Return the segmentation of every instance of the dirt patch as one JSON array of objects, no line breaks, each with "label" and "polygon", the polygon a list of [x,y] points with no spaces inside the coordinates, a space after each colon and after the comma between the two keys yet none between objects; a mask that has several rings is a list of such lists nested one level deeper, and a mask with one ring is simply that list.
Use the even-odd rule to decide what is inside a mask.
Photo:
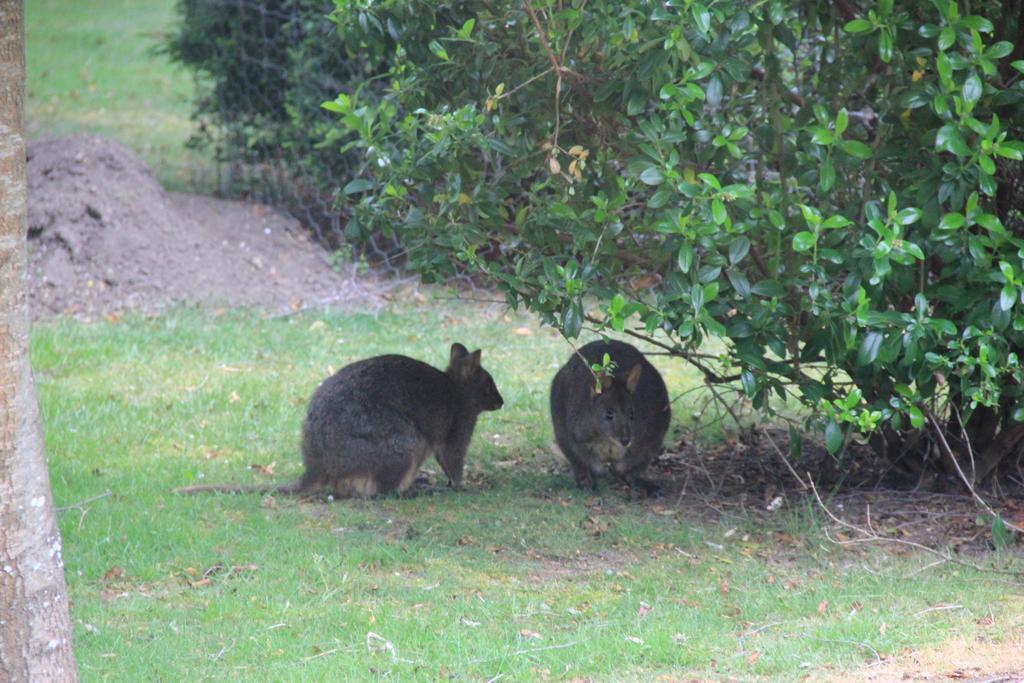
[{"label": "dirt patch", "polygon": [[958,638],[933,647],[907,651],[878,662],[859,671],[845,673],[841,677],[825,679],[839,681],[970,681],[992,683],[1019,683],[1024,680],[1024,627],[1018,626],[1000,634],[996,639],[982,634],[971,638]]},{"label": "dirt patch", "polygon": [[591,574],[603,574],[614,573],[618,575],[628,574],[627,568],[636,566],[639,562],[637,558],[623,551],[610,549],[588,554],[580,553],[570,556],[549,555],[532,549],[526,552],[526,557],[529,561],[525,562],[517,558],[517,565],[522,573],[528,580],[542,585],[554,580],[575,579]]},{"label": "dirt patch", "polygon": [[[993,546],[991,519],[956,481],[949,482],[945,492],[905,488],[887,478],[884,464],[874,457],[866,446],[855,445],[846,465],[838,466],[822,445],[804,436],[802,456],[786,467],[783,460],[789,449],[789,434],[783,429],[765,426],[723,439],[720,443],[698,445],[682,440],[650,466],[651,476],[663,486],[661,505],[674,505],[686,514],[716,522],[733,518],[758,520],[770,524],[773,517],[787,509],[820,508],[811,490],[802,484],[812,480],[831,512],[844,521],[896,542],[881,541],[894,551],[914,552],[914,548],[902,541],[949,549],[955,554],[986,555]],[[987,487],[980,492],[1005,521],[1024,526],[1024,487],[1015,481],[1002,483],[996,492]],[[862,537],[849,528],[830,521],[827,526],[833,538],[843,541]]]},{"label": "dirt patch", "polygon": [[35,318],[70,314],[82,317],[113,314],[130,310],[151,312],[179,302],[218,306],[257,306],[270,311],[287,311],[323,302],[344,306],[379,307],[380,281],[367,275],[356,277],[352,263],[332,268],[323,249],[316,245],[296,220],[269,206],[164,191],[138,156],[117,142],[96,135],[30,141],[27,152],[27,174],[29,205],[29,298]]}]

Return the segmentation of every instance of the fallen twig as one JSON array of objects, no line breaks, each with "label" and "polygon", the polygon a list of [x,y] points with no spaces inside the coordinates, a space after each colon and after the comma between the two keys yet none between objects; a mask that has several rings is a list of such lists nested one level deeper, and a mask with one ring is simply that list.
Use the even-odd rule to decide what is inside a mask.
[{"label": "fallen twig", "polygon": [[303,658],[302,661],[306,662],[322,657],[335,653],[341,650],[343,648],[333,648],[328,650],[322,651],[313,655]]},{"label": "fallen twig", "polygon": [[965,561],[942,552],[923,544],[908,540],[882,536],[873,530],[858,526],[837,517],[823,502],[811,476],[808,471],[807,476],[812,491],[819,506],[832,521],[844,528],[859,534],[860,538],[844,540],[834,538],[825,531],[826,537],[832,542],[838,545],[854,545],[866,543],[886,542],[916,548],[947,561],[984,573],[989,573],[1021,577],[1022,571],[1002,570],[984,567]]},{"label": "fallen twig", "polygon": [[92,502],[112,495],[112,490],[108,490],[103,493],[84,500],[80,502],[66,506],[56,508],[56,512],[62,512],[74,509],[78,509]]},{"label": "fallen twig", "polygon": [[778,447],[767,430],[762,425],[760,429],[762,434],[768,441],[771,445],[773,449],[777,454],[779,458],[800,485],[801,489],[806,491],[809,487],[798,474],[792,466],[788,459]]},{"label": "fallen twig", "polygon": [[915,570],[904,577],[906,579],[911,578],[932,568],[946,563],[947,561],[945,558],[941,558],[922,567]]},{"label": "fallen twig", "polygon": [[521,649],[505,654],[492,657],[470,660],[470,663],[480,663],[493,661],[506,658],[513,657],[536,652],[567,648],[578,644],[582,641],[573,641],[567,643],[531,648]]},{"label": "fallen twig", "polygon": [[946,604],[944,605],[939,605],[921,610],[914,615],[916,616],[920,616],[929,612],[944,611],[963,609],[963,605],[953,604]]},{"label": "fallen twig", "polygon": [[[974,500],[992,517],[1000,519],[1005,526],[1019,533],[1024,534],[1024,529],[1004,519],[979,495],[971,482],[967,477],[953,451],[949,445],[937,420],[931,411],[927,411],[926,415],[946,454],[952,462],[959,476]],[[970,443],[965,433],[964,436],[970,450]],[[973,452],[971,452],[973,463]]]},{"label": "fallen twig", "polygon": [[850,640],[817,639],[823,642],[841,644],[849,644],[869,650],[875,656],[875,666],[881,665],[882,659],[878,651],[866,643]]}]

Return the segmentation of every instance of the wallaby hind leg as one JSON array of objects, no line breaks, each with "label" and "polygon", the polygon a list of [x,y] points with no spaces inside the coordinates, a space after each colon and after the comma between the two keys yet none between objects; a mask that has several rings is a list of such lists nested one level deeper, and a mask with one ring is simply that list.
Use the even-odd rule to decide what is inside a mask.
[{"label": "wallaby hind leg", "polygon": [[378,494],[381,489],[378,481],[373,475],[367,474],[357,474],[337,479],[333,483],[332,487],[334,495],[339,498],[370,498]]},{"label": "wallaby hind leg", "polygon": [[430,446],[426,439],[418,437],[408,437],[406,438],[389,440],[383,451],[378,454],[380,467],[377,471],[376,476],[382,493],[405,492],[415,481],[420,468],[431,452]]}]

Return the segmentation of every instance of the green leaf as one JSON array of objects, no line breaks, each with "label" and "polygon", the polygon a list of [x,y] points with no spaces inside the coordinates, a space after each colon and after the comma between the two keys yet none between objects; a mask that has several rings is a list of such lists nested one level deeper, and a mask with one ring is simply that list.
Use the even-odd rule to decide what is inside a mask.
[{"label": "green leaf", "polygon": [[954,28],[951,26],[945,26],[939,35],[938,46],[940,50],[945,51],[955,43],[956,35]]},{"label": "green leaf", "polygon": [[962,214],[956,213],[946,213],[940,221],[939,227],[940,229],[949,230],[957,230],[965,225],[965,218]]},{"label": "green leaf", "polygon": [[916,429],[920,429],[924,423],[924,413],[916,406],[910,404],[908,410],[911,426]]},{"label": "green leaf", "polygon": [[840,136],[844,133],[848,126],[848,112],[845,107],[838,111],[835,121],[835,131],[836,135]]},{"label": "green leaf", "polygon": [[428,45],[428,49],[436,56],[444,61],[451,61],[446,51],[437,40],[432,40]]},{"label": "green leaf", "polygon": [[1019,161],[1024,159],[1024,150],[1018,148],[1011,143],[1002,143],[995,146],[994,150],[997,155],[1006,158]]},{"label": "green leaf", "polygon": [[569,338],[577,338],[582,328],[583,320],[582,308],[579,303],[573,302],[563,311],[562,324],[562,332]]},{"label": "green leaf", "polygon": [[654,209],[662,208],[664,206],[671,200],[675,193],[671,191],[672,190],[663,188],[654,193],[647,202],[647,207]]},{"label": "green leaf", "polygon": [[944,87],[948,90],[952,90],[952,66],[948,57],[944,52],[940,52],[936,58],[936,70]]},{"label": "green leaf", "polygon": [[754,294],[765,297],[779,297],[784,296],[786,291],[782,285],[775,280],[769,279],[761,280],[754,284],[751,290]]},{"label": "green leaf", "polygon": [[650,166],[642,172],[639,178],[644,184],[655,186],[661,184],[664,180],[661,170],[655,166]]},{"label": "green leaf", "polygon": [[848,226],[852,224],[851,221],[844,216],[838,214],[831,216],[823,222],[821,227],[824,229],[834,229]]},{"label": "green leaf", "polygon": [[843,436],[842,429],[835,420],[831,419],[826,423],[825,432],[825,442],[826,448],[830,454],[836,454],[841,448],[843,441]]},{"label": "green leaf", "polygon": [[703,311],[700,318],[702,324],[706,327],[709,333],[716,336],[721,337],[725,336],[727,333],[727,329],[717,320],[705,311]]},{"label": "green leaf", "polygon": [[834,185],[836,178],[836,174],[834,166],[831,159],[827,157],[822,162],[819,171],[819,189],[822,193],[826,193],[830,191]]},{"label": "green leaf", "polygon": [[692,246],[689,242],[683,242],[678,250],[677,262],[680,269],[683,273],[688,273],[692,267],[694,256],[694,252]]},{"label": "green leaf", "polygon": [[713,281],[704,286],[703,290],[704,302],[712,302],[717,297],[720,287],[719,283],[717,281]]},{"label": "green leaf", "polygon": [[965,26],[981,33],[990,33],[995,29],[991,21],[981,16],[975,15],[964,16],[960,23]]},{"label": "green leaf", "polygon": [[695,312],[699,312],[703,308],[705,300],[704,289],[698,284],[691,285],[691,292],[690,294],[692,306]]},{"label": "green leaf", "polygon": [[907,208],[900,211],[897,215],[897,221],[902,225],[908,225],[917,222],[921,217],[922,213],[920,209],[914,208]]},{"label": "green leaf", "polygon": [[691,12],[697,28],[701,33],[706,34],[710,31],[711,21],[711,13],[702,3],[694,3],[691,7]]},{"label": "green leaf", "polygon": [[1005,311],[1009,311],[1014,305],[1017,295],[1017,289],[1011,284],[1006,284],[1001,288],[999,303],[1000,308]]},{"label": "green leaf", "polygon": [[973,106],[981,97],[983,90],[982,84],[980,79],[976,74],[972,74],[965,82],[962,89],[962,95],[965,101]]},{"label": "green leaf", "polygon": [[1006,229],[1005,227],[997,216],[993,214],[984,213],[975,216],[975,222],[991,233],[1001,235],[1006,234]]},{"label": "green leaf", "polygon": [[739,236],[730,243],[728,251],[728,257],[730,265],[734,265],[740,262],[746,256],[750,249],[750,242],[745,236]]},{"label": "green leaf", "polygon": [[856,140],[844,140],[839,143],[840,148],[848,155],[861,159],[869,159],[872,155],[872,149],[866,144]]},{"label": "green leaf", "polygon": [[705,184],[711,187],[717,191],[721,191],[722,187],[718,179],[713,175],[709,173],[703,172],[698,174],[698,178],[702,180]]},{"label": "green leaf", "polygon": [[473,29],[475,25],[475,18],[469,18],[461,27],[458,32],[458,37],[463,40],[468,40],[472,33]]},{"label": "green leaf", "polygon": [[705,94],[706,102],[712,107],[718,107],[722,99],[723,93],[723,86],[721,81],[717,76],[713,76],[709,81],[705,89]]},{"label": "green leaf", "polygon": [[992,60],[996,60],[1001,59],[1011,54],[1013,50],[1013,44],[1007,41],[999,41],[985,50],[985,57]]},{"label": "green leaf", "polygon": [[880,59],[885,63],[891,62],[893,54],[893,36],[892,29],[886,26],[881,29],[879,36],[879,42],[878,51]]},{"label": "green leaf", "polygon": [[742,270],[734,269],[730,269],[726,271],[726,275],[736,293],[740,298],[745,299],[749,297],[751,293],[751,287],[748,279]]},{"label": "green leaf", "polygon": [[323,109],[337,113],[345,113],[349,111],[349,108],[337,100],[327,101],[320,104]]},{"label": "green leaf", "polygon": [[936,136],[936,149],[940,151],[947,151],[959,156],[970,156],[970,151],[960,131],[952,124],[946,124],[939,129]]},{"label": "green leaf", "polygon": [[754,374],[749,369],[744,369],[741,373],[741,384],[747,397],[752,398],[757,393],[758,383]]},{"label": "green leaf", "polygon": [[812,250],[817,242],[817,238],[814,233],[807,231],[802,231],[793,236],[792,247],[796,252],[804,252]]},{"label": "green leaf", "polygon": [[924,254],[920,246],[913,242],[905,241],[902,248],[907,253],[911,255],[918,260],[924,260]]},{"label": "green leaf", "polygon": [[343,193],[347,195],[354,194],[373,189],[377,186],[372,181],[365,179],[359,179],[358,178],[347,183],[343,189]]},{"label": "green leaf", "polygon": [[812,138],[812,142],[819,145],[831,145],[835,140],[835,133],[829,129],[823,128],[816,128]]},{"label": "green leaf", "polygon": [[844,25],[844,31],[851,33],[861,33],[872,30],[873,26],[871,22],[865,19],[854,19]]},{"label": "green leaf", "polygon": [[982,171],[988,175],[994,175],[996,172],[996,166],[994,161],[988,155],[980,155],[978,158],[978,164]]},{"label": "green leaf", "polygon": [[864,366],[874,362],[878,355],[884,336],[881,332],[875,331],[869,331],[865,336],[858,350],[856,366]]},{"label": "green leaf", "polygon": [[727,221],[728,215],[724,203],[716,197],[712,202],[711,206],[713,219],[717,225],[721,225]]},{"label": "green leaf", "polygon": [[804,204],[800,204],[801,213],[805,221],[810,227],[815,228],[821,224],[821,215],[819,210],[815,207]]}]

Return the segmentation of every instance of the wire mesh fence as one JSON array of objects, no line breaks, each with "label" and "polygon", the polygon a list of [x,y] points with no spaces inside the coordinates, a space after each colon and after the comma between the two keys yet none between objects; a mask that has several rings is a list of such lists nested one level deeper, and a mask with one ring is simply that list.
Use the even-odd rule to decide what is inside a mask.
[{"label": "wire mesh fence", "polygon": [[342,152],[338,116],[319,106],[372,75],[374,66],[345,51],[329,17],[334,8],[334,0],[181,0],[178,5],[180,24],[165,45],[171,58],[194,70],[197,90],[194,115],[198,130],[189,144],[212,152],[216,170],[213,178],[205,179],[223,196],[247,198],[283,208],[311,230],[327,248],[360,255],[391,275],[401,272],[400,250],[394,242],[381,236],[361,236],[357,245],[345,237],[346,212],[337,191],[347,183],[358,160],[354,152]]}]

